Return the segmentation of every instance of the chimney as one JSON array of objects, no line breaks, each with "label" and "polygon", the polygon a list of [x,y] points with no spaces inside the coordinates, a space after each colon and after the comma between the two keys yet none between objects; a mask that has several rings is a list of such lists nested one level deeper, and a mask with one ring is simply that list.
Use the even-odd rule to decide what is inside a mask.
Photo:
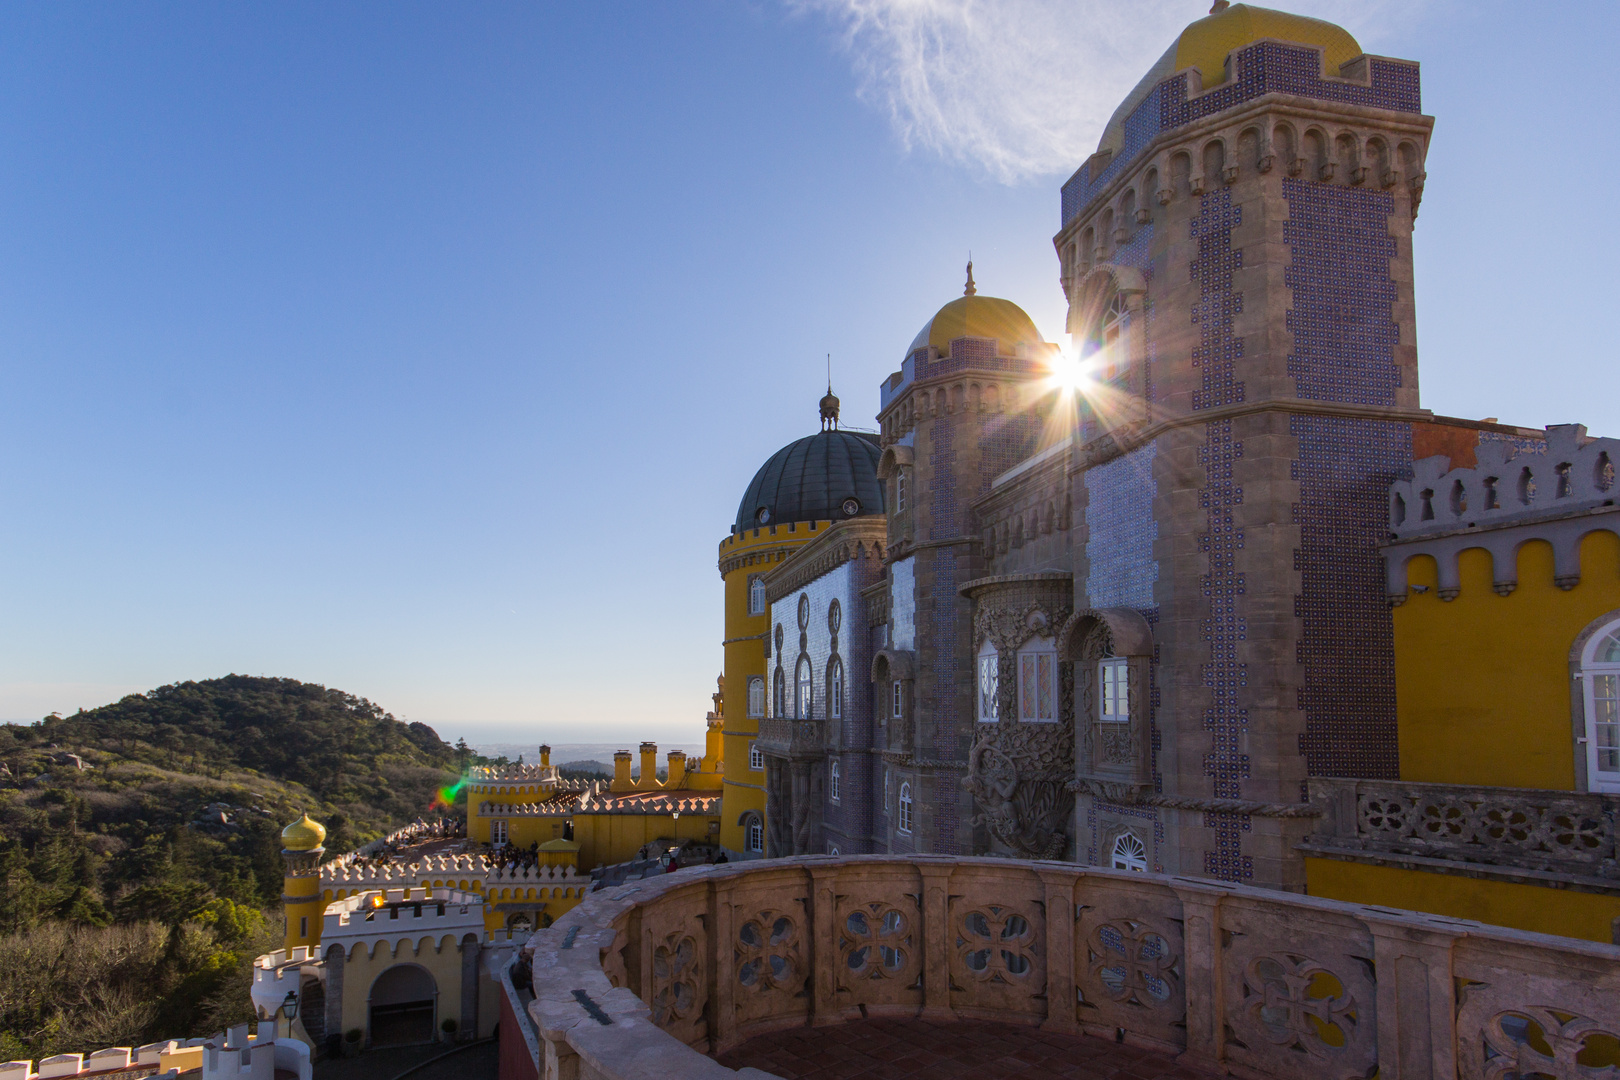
[{"label": "chimney", "polygon": [[686,766],[686,756],[684,752],[677,750],[669,752],[667,756],[668,768],[668,775],[665,784],[666,789],[677,789],[684,786]]},{"label": "chimney", "polygon": [[640,744],[641,775],[637,787],[643,789],[654,789],[658,787],[656,762],[657,750],[657,743],[645,741]]},{"label": "chimney", "polygon": [[630,774],[630,765],[632,756],[628,750],[622,750],[614,752],[614,777],[609,791],[615,792],[632,790],[635,786]]}]

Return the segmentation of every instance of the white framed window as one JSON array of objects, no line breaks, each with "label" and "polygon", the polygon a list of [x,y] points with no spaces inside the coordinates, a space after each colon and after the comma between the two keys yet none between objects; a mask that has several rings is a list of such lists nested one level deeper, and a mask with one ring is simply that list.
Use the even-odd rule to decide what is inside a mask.
[{"label": "white framed window", "polygon": [[896,513],[906,510],[907,492],[907,481],[904,469],[899,469],[896,474]]},{"label": "white framed window", "polygon": [[749,769],[756,771],[761,771],[764,767],[764,756],[757,743],[758,742],[749,742]]},{"label": "white framed window", "polygon": [[835,759],[829,765],[829,793],[831,801],[835,803],[841,802],[841,773],[839,761]]},{"label": "white framed window", "polygon": [[507,842],[508,836],[507,821],[503,819],[493,819],[490,824],[491,843],[495,845],[502,845]]},{"label": "white framed window", "polygon": [[898,808],[898,830],[903,833],[910,834],[913,828],[913,804],[911,786],[908,781],[900,784]]},{"label": "white framed window", "polygon": [[757,814],[750,812],[744,817],[744,839],[745,849],[749,852],[758,853],[763,851],[763,827],[761,819]]},{"label": "white framed window", "polygon": [[1111,857],[1112,868],[1140,872],[1146,872],[1148,868],[1147,853],[1143,844],[1134,834],[1127,832],[1119,835],[1114,842]]},{"label": "white framed window", "polygon": [[774,676],[774,706],[773,715],[779,718],[787,716],[785,686],[785,675],[779,663]]},{"label": "white framed window", "polygon": [[827,713],[830,719],[842,719],[842,704],[844,693],[844,677],[841,659],[834,657],[830,664],[829,669],[827,700]]},{"label": "white framed window", "polygon": [[760,718],[764,716],[766,703],[764,678],[760,676],[751,676],[748,681],[747,714],[750,718]]},{"label": "white framed window", "polygon": [[1125,723],[1129,721],[1128,660],[1123,658],[1108,658],[1098,662],[1097,672],[1099,693],[1098,720],[1105,723]]},{"label": "white framed window", "polygon": [[812,719],[812,670],[809,658],[802,658],[799,663],[797,669],[795,704],[795,716],[799,719]]},{"label": "white framed window", "polygon": [[763,575],[752,575],[749,580],[748,588],[749,592],[749,614],[753,616],[762,615],[766,613],[766,594]]},{"label": "white framed window", "polygon": [[1018,653],[1018,719],[1024,722],[1053,722],[1057,720],[1057,657],[1054,639],[1038,636],[1023,646]]},{"label": "white framed window", "polygon": [[1581,678],[1586,724],[1585,737],[1589,790],[1600,792],[1620,792],[1620,620],[1597,632],[1584,651],[1581,660]]},{"label": "white framed window", "polygon": [[902,680],[892,680],[892,709],[891,714],[892,718],[898,719],[902,717],[903,701]]},{"label": "white framed window", "polygon": [[980,648],[977,661],[978,669],[978,708],[977,713],[979,722],[990,723],[999,720],[999,655],[993,643],[987,639]]}]

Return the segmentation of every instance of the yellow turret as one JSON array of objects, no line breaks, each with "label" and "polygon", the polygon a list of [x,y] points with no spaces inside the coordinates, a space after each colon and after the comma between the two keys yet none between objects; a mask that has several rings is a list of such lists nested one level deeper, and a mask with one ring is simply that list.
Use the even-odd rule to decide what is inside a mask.
[{"label": "yellow turret", "polygon": [[324,851],[323,843],[327,831],[306,813],[282,831],[283,850],[282,855],[285,866],[283,899],[285,922],[284,943],[288,952],[299,946],[307,946],[313,951],[319,948],[324,905],[320,890],[319,867]]}]

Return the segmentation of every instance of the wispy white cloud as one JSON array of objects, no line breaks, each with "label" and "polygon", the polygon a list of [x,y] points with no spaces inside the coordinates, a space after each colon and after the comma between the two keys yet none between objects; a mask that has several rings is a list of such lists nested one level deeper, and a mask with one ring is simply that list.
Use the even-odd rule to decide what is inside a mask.
[{"label": "wispy white cloud", "polygon": [[[1093,149],[1112,110],[1187,23],[1204,14],[1203,6],[1180,0],[853,0],[787,0],[794,9],[824,17],[836,27],[856,73],[862,98],[888,114],[902,143],[1011,183],[1071,172]],[[1338,21],[1375,52],[1397,26],[1408,25],[1433,6],[1432,0],[1361,0],[1357,3],[1304,0],[1288,4],[1289,11]]]}]

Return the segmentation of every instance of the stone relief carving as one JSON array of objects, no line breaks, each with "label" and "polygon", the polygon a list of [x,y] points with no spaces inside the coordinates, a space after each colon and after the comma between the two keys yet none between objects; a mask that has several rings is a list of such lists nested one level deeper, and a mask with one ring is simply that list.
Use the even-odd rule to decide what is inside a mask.
[{"label": "stone relief carving", "polygon": [[1179,1001],[1182,976],[1180,969],[1182,959],[1179,948],[1172,945],[1168,932],[1155,925],[1131,919],[1117,919],[1095,925],[1086,940],[1088,972],[1101,993],[1114,1001],[1152,1008],[1173,1008]]},{"label": "stone relief carving", "polygon": [[974,826],[983,828],[1000,848],[1017,857],[1042,859],[1061,858],[1067,847],[1072,798],[1066,786],[1073,769],[1073,681],[1067,665],[1057,664],[1059,707],[1057,723],[1022,723],[1017,718],[1016,651],[1034,637],[1051,637],[1068,617],[1069,609],[1054,602],[1028,599],[1031,585],[1010,585],[1007,596],[992,592],[981,598],[974,615],[975,643],[990,639],[999,653],[999,720],[993,725],[981,725],[969,757],[969,771],[962,784],[975,798]]},{"label": "stone relief carving", "polygon": [[1042,958],[1038,955],[1035,929],[1025,915],[1015,910],[997,905],[987,905],[965,911],[959,919],[956,946],[961,971],[969,979],[978,982],[992,982],[1012,985],[1029,983],[1041,976]]},{"label": "stone relief carving", "polygon": [[[1232,1019],[1240,1019],[1243,1034],[1269,1042],[1281,1049],[1321,1060],[1354,1056],[1357,1047],[1371,1046],[1370,1016],[1363,1016],[1364,1001],[1332,970],[1308,956],[1291,953],[1268,953],[1251,958],[1243,970],[1242,999]],[[1342,1075],[1363,1075],[1348,1064]]]},{"label": "stone relief carving", "polygon": [[743,921],[739,927],[734,948],[737,981],[740,986],[757,994],[779,989],[795,995],[802,987],[807,973],[801,953],[798,923],[791,915],[773,910],[764,910]]},{"label": "stone relief carving", "polygon": [[667,1030],[699,1018],[703,1005],[702,980],[702,963],[696,940],[691,935],[676,931],[665,936],[654,948],[649,1002],[654,1023]]},{"label": "stone relief carving", "polygon": [[1589,1042],[1601,1042],[1612,1048],[1620,1038],[1600,1022],[1584,1016],[1542,1006],[1527,1006],[1498,1013],[1489,1020],[1483,1033],[1485,1080],[1517,1080],[1534,1077],[1547,1077],[1553,1080],[1596,1080],[1620,1075],[1620,1069],[1613,1066],[1596,1067],[1582,1063],[1579,1059],[1588,1049]]},{"label": "stone relief carving", "polygon": [[916,946],[913,934],[914,919],[898,908],[882,901],[873,901],[858,905],[844,913],[838,928],[839,978],[846,984],[854,980],[907,980],[907,976],[916,977]]}]

